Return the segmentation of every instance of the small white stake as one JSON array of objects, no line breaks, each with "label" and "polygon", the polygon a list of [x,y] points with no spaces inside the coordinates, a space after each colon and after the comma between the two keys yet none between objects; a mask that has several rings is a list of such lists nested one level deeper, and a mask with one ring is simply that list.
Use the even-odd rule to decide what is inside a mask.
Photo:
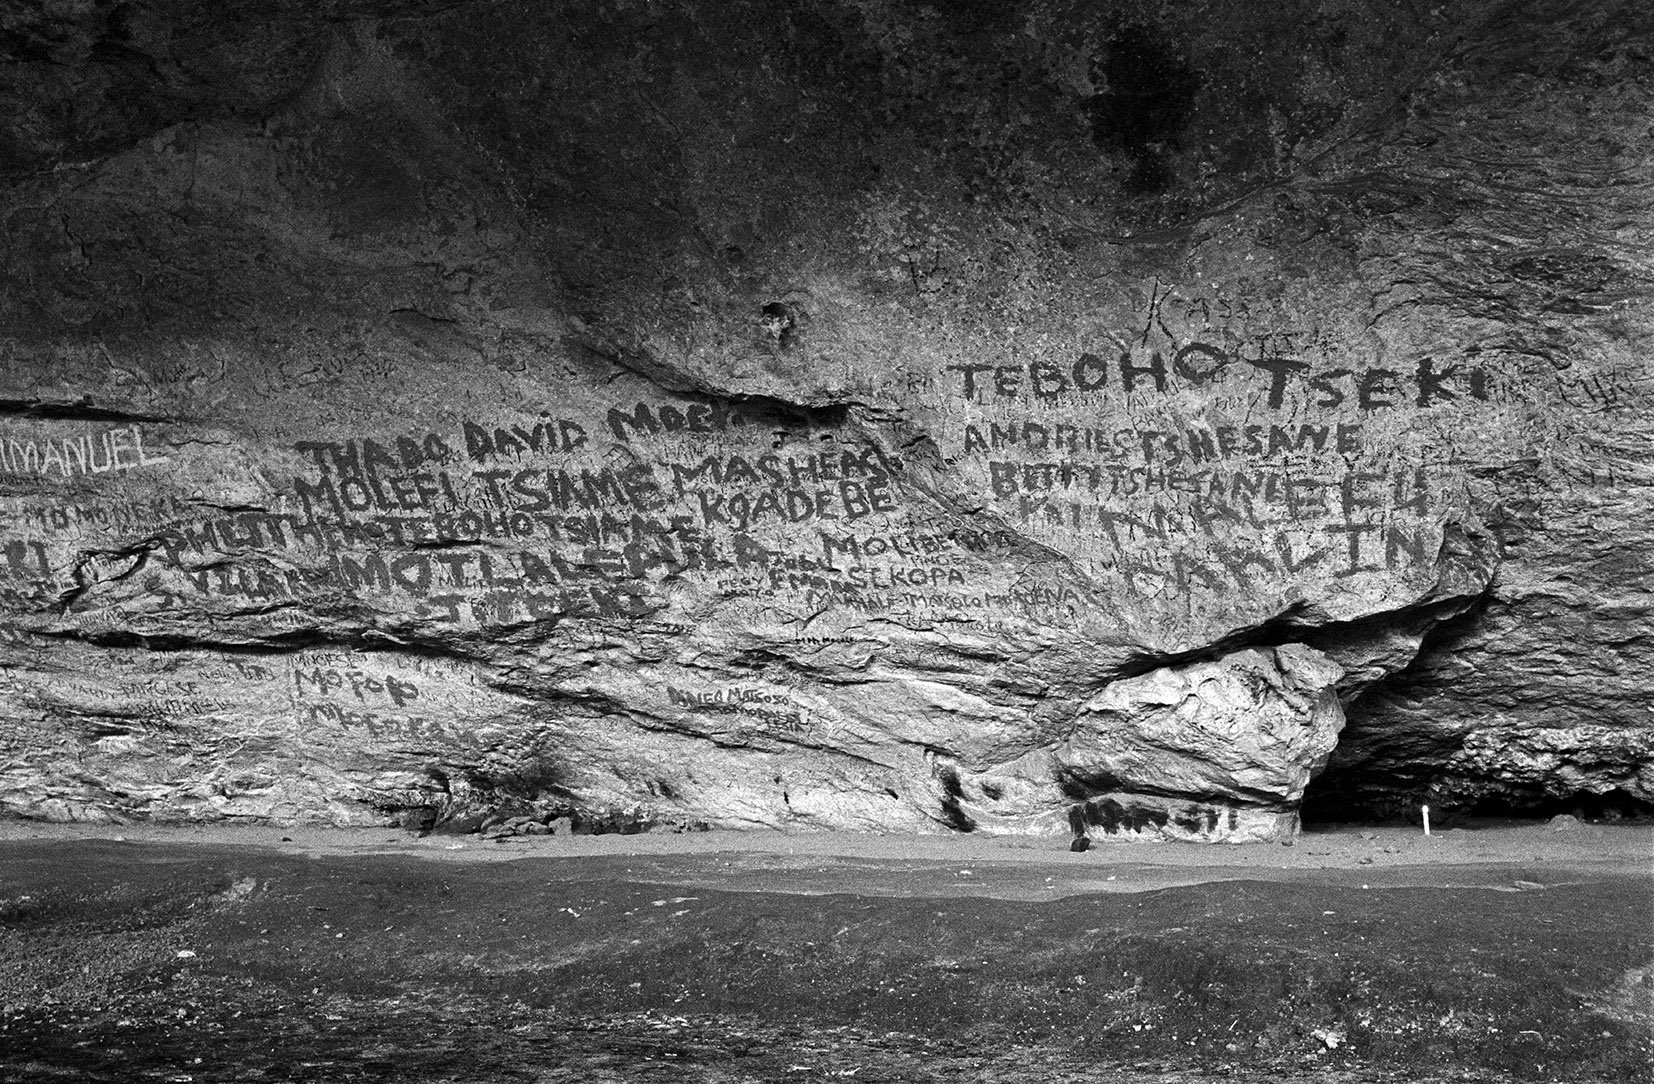
[{"label": "small white stake", "polygon": [[1431,836],[1430,823],[1429,808],[1428,804],[1423,804],[1421,807],[1423,827],[1423,832],[1426,837]]}]

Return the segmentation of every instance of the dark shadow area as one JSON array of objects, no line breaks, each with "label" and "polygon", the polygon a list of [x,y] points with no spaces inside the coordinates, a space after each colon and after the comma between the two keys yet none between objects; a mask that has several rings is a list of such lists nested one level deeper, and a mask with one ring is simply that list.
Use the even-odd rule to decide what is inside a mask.
[{"label": "dark shadow area", "polygon": [[[1393,716],[1423,704],[1439,692],[1438,661],[1451,656],[1480,631],[1486,606],[1485,598],[1465,612],[1437,622],[1424,633],[1417,653],[1407,666],[1373,683],[1345,706],[1346,724],[1324,770],[1308,783],[1300,810],[1304,826],[1339,824],[1394,824],[1419,822],[1421,803],[1433,802],[1438,816],[1450,815],[1448,805],[1463,813],[1457,803],[1444,803],[1431,788],[1462,743],[1462,735],[1452,726],[1397,728]],[[1356,642],[1351,635],[1372,634],[1376,629],[1354,626],[1340,633],[1308,640],[1312,645],[1335,654],[1341,643]]]},{"label": "dark shadow area", "polygon": [[1202,80],[1174,51],[1169,36],[1137,25],[1124,28],[1109,44],[1107,55],[1099,70],[1105,90],[1089,101],[1094,142],[1102,149],[1124,151],[1136,161],[1126,189],[1133,194],[1154,194],[1169,187],[1173,179],[1165,151],[1176,143],[1189,118]]},{"label": "dark shadow area", "polygon": [[[1430,818],[1433,829],[1506,827],[1516,823],[1546,822],[1561,816],[1592,824],[1654,824],[1654,803],[1643,801],[1618,788],[1599,794],[1581,792],[1562,796],[1539,793],[1525,794],[1506,791],[1451,805],[1431,805]],[[1422,802],[1407,802],[1397,797],[1381,801],[1319,788],[1312,782],[1301,809],[1301,827],[1308,833],[1358,826],[1422,826]]]},{"label": "dark shadow area", "polygon": [[1654,823],[1654,803],[1643,801],[1616,787],[1602,794],[1578,793],[1562,797],[1539,794],[1529,797],[1507,793],[1484,796],[1461,813],[1450,813],[1450,817],[1499,823],[1514,820],[1548,819],[1559,816],[1570,816],[1593,823]]}]

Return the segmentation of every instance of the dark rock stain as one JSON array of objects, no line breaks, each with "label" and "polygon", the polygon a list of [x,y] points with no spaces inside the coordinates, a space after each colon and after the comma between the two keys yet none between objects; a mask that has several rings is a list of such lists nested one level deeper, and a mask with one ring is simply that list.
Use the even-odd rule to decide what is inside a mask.
[{"label": "dark rock stain", "polygon": [[1168,48],[1159,35],[1144,26],[1129,26],[1112,39],[1099,69],[1105,89],[1088,102],[1094,144],[1106,151],[1124,152],[1136,160],[1127,188],[1135,194],[1152,194],[1165,190],[1173,180],[1166,158],[1167,148],[1176,143],[1190,115],[1202,79]]},{"label": "dark rock stain", "polygon": [[1098,827],[1107,835],[1116,835],[1123,831],[1140,832],[1150,829],[1164,829],[1170,819],[1166,810],[1100,797],[1070,810],[1071,825],[1076,825],[1076,834],[1083,834],[1087,827]]},{"label": "dark rock stain", "polygon": [[1190,833],[1200,835],[1208,835],[1216,831],[1221,817],[1220,811],[1213,806],[1191,805],[1172,817],[1172,823]]},{"label": "dark rock stain", "polygon": [[969,832],[976,830],[976,822],[962,808],[964,793],[957,771],[950,767],[944,767],[937,773],[943,787],[944,795],[941,802],[943,822],[956,831]]}]

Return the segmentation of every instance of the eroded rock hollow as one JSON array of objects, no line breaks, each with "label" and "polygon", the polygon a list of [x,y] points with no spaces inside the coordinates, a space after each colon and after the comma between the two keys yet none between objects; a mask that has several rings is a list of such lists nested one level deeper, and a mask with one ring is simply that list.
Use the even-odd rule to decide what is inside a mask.
[{"label": "eroded rock hollow", "polygon": [[1650,647],[1651,18],[1642,3],[1527,2],[908,3],[897,0],[259,3],[85,2],[0,7],[0,223],[0,811],[38,818],[462,824],[493,816],[563,817],[592,830],[706,826],[1028,832],[1243,841],[1290,835],[1312,776],[1346,809],[1654,796]]}]

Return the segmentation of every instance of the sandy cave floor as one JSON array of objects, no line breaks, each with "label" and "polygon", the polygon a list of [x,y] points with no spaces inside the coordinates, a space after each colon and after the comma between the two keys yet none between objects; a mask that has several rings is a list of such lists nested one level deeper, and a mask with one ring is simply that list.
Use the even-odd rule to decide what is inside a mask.
[{"label": "sandy cave floor", "polygon": [[1072,854],[1065,840],[1010,837],[723,833],[509,837],[409,835],[393,830],[0,823],[0,1079],[26,1081],[871,1081],[1654,1081],[1654,829],[1646,825],[1472,825],[1429,836],[1398,826],[1307,831],[1292,847],[1108,844]]}]

